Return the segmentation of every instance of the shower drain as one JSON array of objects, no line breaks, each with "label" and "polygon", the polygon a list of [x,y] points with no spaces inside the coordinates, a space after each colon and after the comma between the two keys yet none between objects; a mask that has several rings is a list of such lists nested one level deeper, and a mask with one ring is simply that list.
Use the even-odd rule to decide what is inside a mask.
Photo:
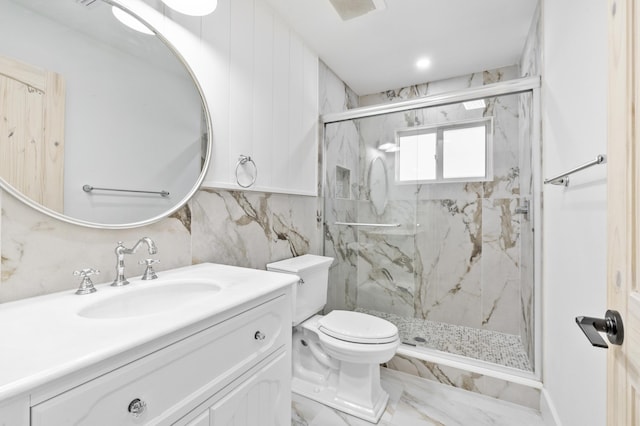
[{"label": "shower drain", "polygon": [[425,343],[426,341],[427,340],[421,337],[414,337],[413,340],[414,340],[421,343]]}]

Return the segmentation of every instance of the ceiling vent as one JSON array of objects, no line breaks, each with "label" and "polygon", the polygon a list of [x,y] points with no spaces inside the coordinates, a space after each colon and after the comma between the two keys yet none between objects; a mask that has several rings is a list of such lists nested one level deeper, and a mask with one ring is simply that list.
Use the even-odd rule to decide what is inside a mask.
[{"label": "ceiling vent", "polygon": [[329,0],[343,21],[350,20],[361,16],[373,11],[386,9],[386,5],[384,0]]}]

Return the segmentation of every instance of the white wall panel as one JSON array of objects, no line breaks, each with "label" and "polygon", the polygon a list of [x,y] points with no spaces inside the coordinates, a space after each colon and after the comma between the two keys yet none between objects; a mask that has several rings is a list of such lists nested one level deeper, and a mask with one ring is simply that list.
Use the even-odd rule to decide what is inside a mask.
[{"label": "white wall panel", "polygon": [[[543,232],[543,298],[542,303],[543,327],[543,381],[547,394],[563,425],[606,425],[606,351],[592,347],[575,323],[574,318],[581,315],[601,317],[606,311],[606,254],[607,166],[597,166],[571,176],[570,187],[544,185]],[[544,177],[548,178],[585,162],[607,151],[607,6],[605,1],[585,2],[579,0],[555,1],[543,1],[544,58],[542,74],[543,148]]]},{"label": "white wall panel", "polygon": [[253,139],[251,154],[256,164],[259,164],[259,171],[256,185],[270,187],[272,183],[273,162],[271,156],[273,148],[273,106],[274,100],[273,91],[273,53],[274,47],[273,10],[261,1],[256,1],[255,6],[254,56],[253,79]]},{"label": "white wall panel", "polygon": [[240,155],[251,155],[253,136],[253,92],[254,40],[254,0],[232,0],[231,4],[230,27],[230,76],[229,83],[230,87],[229,116],[230,121],[228,162],[231,172],[227,179],[231,182],[235,182],[235,166]]},{"label": "white wall panel", "polygon": [[[318,58],[273,10],[264,0],[234,0],[229,2],[221,1],[217,10],[211,15],[217,18],[204,18],[202,31],[206,54],[212,54],[213,75],[217,80],[212,83],[212,96],[210,100],[213,120],[214,149],[211,168],[202,186],[209,187],[240,189],[236,182],[235,167],[240,154],[252,156],[258,169],[258,180],[249,190],[312,195],[317,193]],[[252,165],[241,169],[242,183],[248,183],[253,172]]]},{"label": "white wall panel", "polygon": [[288,171],[288,180],[294,188],[298,186],[297,180],[304,171],[300,168],[304,166],[295,154],[299,145],[299,141],[303,138],[303,111],[304,100],[303,51],[304,47],[300,38],[291,32],[290,37],[289,87],[289,129],[288,144],[286,155],[289,164]]},{"label": "white wall panel", "polygon": [[[277,18],[274,22],[274,60],[273,64],[274,74],[273,86],[274,92],[273,115],[274,120],[272,154],[272,160],[274,164],[280,164],[288,155],[289,119],[289,63],[290,59],[289,30],[286,25],[281,19]],[[273,171],[272,186],[281,188],[286,187],[288,177],[287,174],[288,167],[274,167]]]},{"label": "white wall panel", "polygon": [[[302,134],[302,142],[297,144],[293,157],[297,159],[304,168],[304,173],[297,174],[296,179],[301,190],[315,187],[317,179],[318,157],[318,152],[308,148],[316,144],[317,146],[319,115],[318,117],[319,105],[319,92],[318,88],[319,74],[319,68],[318,57],[312,51],[305,47],[303,50],[303,116],[302,121],[303,125]],[[313,170],[313,173],[308,173],[308,170]]]}]

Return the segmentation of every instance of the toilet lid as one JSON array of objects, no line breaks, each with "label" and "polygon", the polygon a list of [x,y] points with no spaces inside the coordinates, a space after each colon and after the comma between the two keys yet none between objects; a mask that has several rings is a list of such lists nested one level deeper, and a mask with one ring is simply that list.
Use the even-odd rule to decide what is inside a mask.
[{"label": "toilet lid", "polygon": [[389,343],[398,339],[398,330],[396,326],[388,321],[374,316],[358,312],[335,310],[323,317],[318,322],[318,327],[320,331],[332,337],[349,342],[374,344],[377,343]]}]

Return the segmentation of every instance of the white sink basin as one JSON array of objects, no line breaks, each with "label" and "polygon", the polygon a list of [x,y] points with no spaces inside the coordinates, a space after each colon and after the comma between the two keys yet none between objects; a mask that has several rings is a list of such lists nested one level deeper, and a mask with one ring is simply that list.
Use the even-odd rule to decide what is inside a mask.
[{"label": "white sink basin", "polygon": [[222,288],[209,280],[196,281],[146,282],[143,287],[124,287],[120,289],[113,289],[113,291],[124,291],[114,296],[101,300],[83,308],[78,312],[79,316],[87,318],[106,319],[137,317],[158,314],[182,307],[186,304],[200,301],[219,292]]}]

